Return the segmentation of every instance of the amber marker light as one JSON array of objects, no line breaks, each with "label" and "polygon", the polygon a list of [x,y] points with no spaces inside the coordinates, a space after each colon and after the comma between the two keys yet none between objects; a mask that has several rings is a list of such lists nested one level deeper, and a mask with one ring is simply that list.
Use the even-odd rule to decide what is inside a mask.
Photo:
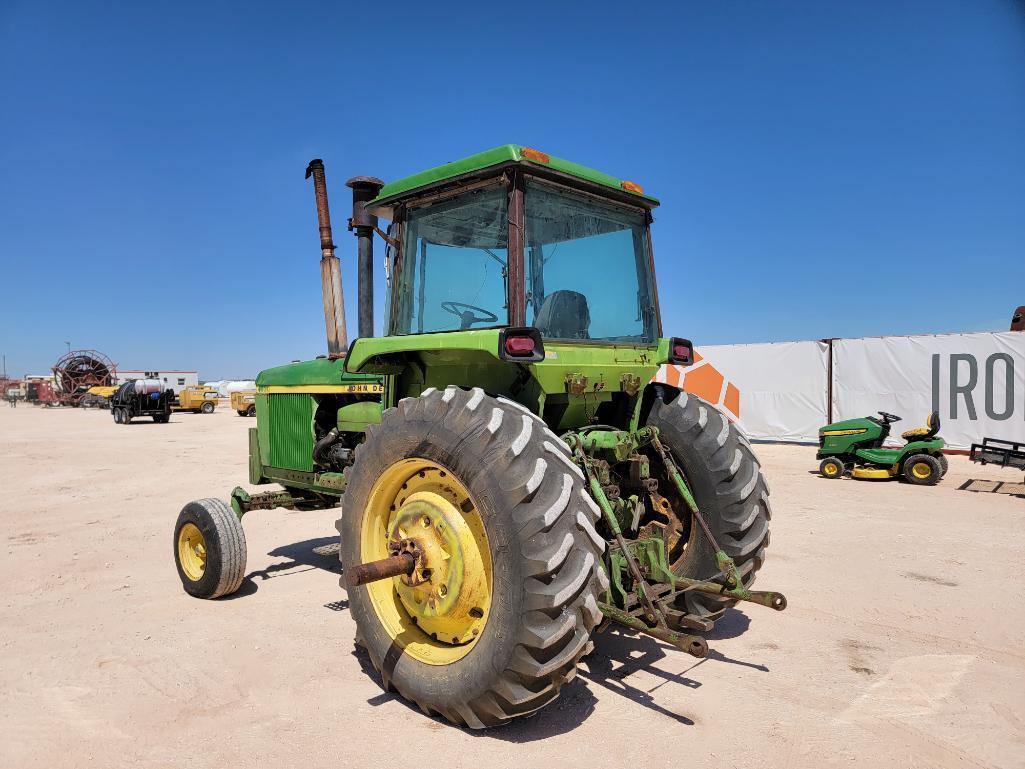
[{"label": "amber marker light", "polygon": [[549,164],[550,160],[550,156],[547,154],[531,148],[523,147],[520,154],[525,158],[543,164]]}]

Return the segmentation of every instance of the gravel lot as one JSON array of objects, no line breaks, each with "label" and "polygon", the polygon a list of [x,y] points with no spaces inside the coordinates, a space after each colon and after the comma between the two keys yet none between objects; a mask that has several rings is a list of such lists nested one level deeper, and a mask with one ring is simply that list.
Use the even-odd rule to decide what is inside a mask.
[{"label": "gravel lot", "polygon": [[223,407],[211,416],[176,414],[169,425],[115,425],[108,412],[0,406],[0,482],[4,547],[0,628],[0,767],[317,767],[405,765],[426,756],[438,767],[642,766],[779,767],[1025,767],[1025,498],[958,490],[969,477],[1020,482],[1021,473],[972,465],[965,457],[952,457],[950,473],[937,488],[818,478],[813,447],[757,446],[775,504],[771,547],[758,585],[786,593],[790,607],[782,614],[755,606],[730,611],[709,638],[712,654],[700,661],[649,638],[609,631],[597,637],[595,651],[552,707],[507,727],[474,734],[430,719],[381,689],[365,656],[353,648],[354,631],[334,557],[317,556],[311,548],[333,542],[335,512],[258,511],[247,516],[248,576],[237,596],[212,603],[189,598],[182,590],[171,558],[172,525],[183,502],[206,496],[224,496],[246,477],[246,430],[255,423]]}]

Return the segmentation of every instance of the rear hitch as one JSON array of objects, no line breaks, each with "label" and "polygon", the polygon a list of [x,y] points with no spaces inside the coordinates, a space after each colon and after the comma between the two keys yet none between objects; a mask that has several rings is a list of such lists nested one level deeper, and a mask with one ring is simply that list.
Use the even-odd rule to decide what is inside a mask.
[{"label": "rear hitch", "polygon": [[[720,546],[698,507],[689,487],[668,449],[661,443],[657,428],[647,427],[631,432],[616,430],[594,430],[585,434],[571,433],[563,437],[582,470],[594,498],[613,537],[633,583],[637,607],[621,608],[608,601],[598,604],[606,618],[639,632],[645,633],[698,657],[704,657],[709,649],[704,638],[678,631],[683,628],[704,631],[711,630],[712,622],[681,612],[673,606],[673,599],[691,590],[732,600],[752,602],[779,611],[786,609],[787,599],[779,592],[748,590],[734,561]],[[650,569],[646,574],[628,545],[599,476],[604,465],[589,454],[603,452],[608,459],[622,461],[630,459],[641,446],[650,445],[659,456],[673,485],[715,554],[718,572],[705,581],[663,572],[662,588],[649,583]]]},{"label": "rear hitch", "polygon": [[651,627],[647,625],[638,618],[610,604],[604,603],[599,603],[599,607],[605,616],[616,622],[632,629],[652,636],[696,657],[702,658],[706,656],[708,649],[707,643],[703,637],[683,633],[679,633],[662,626]]}]

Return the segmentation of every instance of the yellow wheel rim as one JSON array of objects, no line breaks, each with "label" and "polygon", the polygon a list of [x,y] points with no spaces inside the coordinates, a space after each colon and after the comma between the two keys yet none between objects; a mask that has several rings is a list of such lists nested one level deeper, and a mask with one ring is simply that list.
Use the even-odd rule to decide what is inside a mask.
[{"label": "yellow wheel rim", "polygon": [[448,469],[428,460],[416,458],[399,461],[385,469],[372,489],[362,521],[360,553],[362,563],[386,558],[392,554],[388,543],[400,540],[414,540],[424,554],[413,574],[370,583],[366,588],[377,616],[394,642],[410,656],[426,664],[443,665],[454,663],[468,654],[482,635],[490,613],[492,590],[492,562],[489,542],[479,510],[467,490]]},{"label": "yellow wheel rim", "polygon": [[932,468],[927,462],[915,462],[911,469],[913,476],[919,479],[926,479],[930,477],[932,473]]},{"label": "yellow wheel rim", "polygon": [[205,572],[206,562],[206,552],[205,539],[201,531],[193,523],[186,523],[180,530],[178,538],[178,551],[179,561],[185,574],[191,581],[196,582],[202,579]]},{"label": "yellow wheel rim", "polygon": [[833,463],[829,463],[825,465],[825,474],[828,476],[834,476],[838,474],[839,469],[837,465]]}]

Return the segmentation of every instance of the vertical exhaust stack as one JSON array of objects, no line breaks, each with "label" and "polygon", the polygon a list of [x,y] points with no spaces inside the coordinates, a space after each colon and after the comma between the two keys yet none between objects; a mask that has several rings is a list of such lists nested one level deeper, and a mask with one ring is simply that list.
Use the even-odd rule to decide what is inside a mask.
[{"label": "vertical exhaust stack", "polygon": [[313,177],[322,254],[321,261],[322,287],[329,358],[334,359],[344,357],[348,346],[346,327],[344,301],[339,261],[335,254],[328,203],[324,165],[322,159],[312,159],[306,170],[306,178]]},{"label": "vertical exhaust stack", "polygon": [[375,177],[360,176],[349,179],[345,184],[352,189],[353,209],[352,217],[348,223],[349,230],[354,232],[358,240],[358,331],[360,337],[370,337],[374,336],[373,279],[373,234],[378,225],[378,218],[366,210],[365,204],[377,197],[380,190],[384,185],[383,181]]}]

